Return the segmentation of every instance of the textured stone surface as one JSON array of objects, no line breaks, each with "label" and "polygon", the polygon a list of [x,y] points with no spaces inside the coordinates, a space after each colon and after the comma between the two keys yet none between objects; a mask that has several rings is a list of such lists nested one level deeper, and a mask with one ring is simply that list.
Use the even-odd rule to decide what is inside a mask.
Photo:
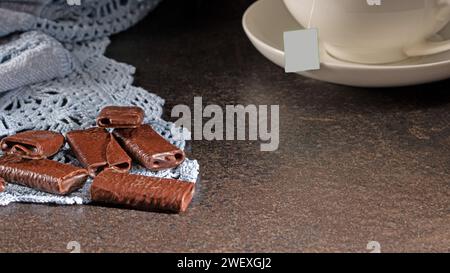
[{"label": "textured stone surface", "polygon": [[280,150],[272,153],[261,153],[257,142],[236,141],[220,142],[193,141],[187,155],[200,160],[202,176],[196,195],[187,214],[171,215],[89,206],[62,207],[41,205],[13,205],[0,209],[0,251],[66,251],[68,241],[80,241],[82,251],[139,251],[160,252],[183,251],[262,251],[325,252],[344,251],[368,252],[365,247],[369,241],[380,241],[382,251],[450,251],[450,91],[450,81],[415,87],[379,90],[372,90],[332,85],[284,73],[282,69],[265,60],[250,44],[241,29],[240,18],[249,1],[206,0],[202,1],[182,1],[168,0],[143,22],[129,31],[114,37],[108,55],[137,67],[136,84],[153,91],[167,100],[166,116],[174,104],[193,103],[193,96],[203,96],[203,104],[280,104]]}]

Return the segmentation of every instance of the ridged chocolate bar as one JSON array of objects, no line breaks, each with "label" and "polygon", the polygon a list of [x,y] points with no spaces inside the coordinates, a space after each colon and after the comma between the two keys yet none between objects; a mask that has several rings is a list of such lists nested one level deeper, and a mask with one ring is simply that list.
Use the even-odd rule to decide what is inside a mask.
[{"label": "ridged chocolate bar", "polygon": [[9,182],[25,186],[39,190],[51,193],[63,195],[68,194],[82,187],[87,179],[88,175],[87,171],[69,164],[65,164],[46,159],[33,160],[25,159],[15,155],[6,155],[0,158],[0,177]]},{"label": "ridged chocolate bar", "polygon": [[161,136],[148,125],[141,125],[143,126],[133,129],[117,129],[113,131],[114,135],[127,152],[138,162],[143,166],[151,170],[159,170],[173,168],[181,164],[185,158],[184,152],[173,145]]},{"label": "ridged chocolate bar", "polygon": [[144,116],[144,112],[142,108],[131,106],[132,107],[114,106],[108,106],[103,108],[100,113],[96,120],[99,127],[106,128],[135,128],[140,126],[143,122]]},{"label": "ridged chocolate bar", "polygon": [[100,171],[104,169],[107,165],[106,156],[105,154],[109,136],[107,130],[100,128],[91,128],[89,129],[72,131],[66,134],[67,143],[68,143],[73,153],[81,164],[88,170],[90,176],[94,176]]},{"label": "ridged chocolate bar", "polygon": [[0,179],[0,192],[6,191],[5,190],[6,186],[6,182],[1,176]]},{"label": "ridged chocolate bar", "polygon": [[127,172],[131,169],[132,161],[131,159],[125,151],[120,145],[115,138],[113,134],[109,134],[109,142],[106,149],[106,157],[108,164],[108,168],[121,172]]},{"label": "ridged chocolate bar", "polygon": [[78,161],[88,170],[89,174],[93,177],[106,168],[111,168],[125,172],[129,171],[131,167],[131,159],[127,154],[120,146],[111,134],[102,128],[92,128],[90,129],[74,131],[67,133],[67,141]]},{"label": "ridged chocolate bar", "polygon": [[24,158],[33,159],[41,159],[50,157],[57,153],[60,150],[64,143],[64,137],[59,133],[48,131],[27,131],[3,138],[0,144],[1,148],[5,153],[10,154],[15,154],[20,156]]},{"label": "ridged chocolate bar", "polygon": [[91,189],[91,199],[96,202],[106,203],[120,205],[129,208],[150,211],[161,211],[182,212],[186,211],[192,199],[195,189],[194,183],[187,182],[173,179],[167,179],[143,176],[124,173],[119,173],[112,170],[107,170],[99,174],[94,180]]}]

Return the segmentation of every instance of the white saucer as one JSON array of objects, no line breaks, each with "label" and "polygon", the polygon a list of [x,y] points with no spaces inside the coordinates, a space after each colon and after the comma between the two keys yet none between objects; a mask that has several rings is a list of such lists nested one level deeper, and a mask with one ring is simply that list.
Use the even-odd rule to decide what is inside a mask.
[{"label": "white saucer", "polygon": [[[328,82],[352,86],[369,87],[389,87],[413,85],[437,81],[450,78],[450,52],[443,53],[430,56],[415,58],[410,58],[404,61],[397,63],[382,65],[365,65],[352,63],[339,60],[332,57],[323,50],[321,50],[321,66],[320,70],[298,73],[301,75],[311,78]],[[252,5],[245,13],[243,19],[243,26],[247,35],[255,47],[267,58],[279,66],[284,67],[283,32],[286,31],[302,29],[303,28],[290,14],[281,0],[259,0]],[[450,25],[440,34],[445,38],[450,38]]]}]

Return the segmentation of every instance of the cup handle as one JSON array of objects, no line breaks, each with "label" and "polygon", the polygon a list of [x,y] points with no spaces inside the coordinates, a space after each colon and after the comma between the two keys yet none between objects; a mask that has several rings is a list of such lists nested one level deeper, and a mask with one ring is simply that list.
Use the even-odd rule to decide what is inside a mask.
[{"label": "cup handle", "polygon": [[[430,41],[425,41],[419,44],[413,46],[404,50],[405,54],[410,57],[430,55],[439,53],[444,52],[450,50],[450,39],[445,41],[438,41],[434,42]],[[443,6],[437,15],[438,22],[434,33],[438,32],[448,24],[450,20],[450,0],[443,0],[442,3]]]}]

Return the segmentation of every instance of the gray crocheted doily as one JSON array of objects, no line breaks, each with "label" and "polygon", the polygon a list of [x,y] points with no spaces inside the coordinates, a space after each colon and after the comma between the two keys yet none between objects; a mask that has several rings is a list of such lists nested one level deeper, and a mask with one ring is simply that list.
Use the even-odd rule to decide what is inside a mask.
[{"label": "gray crocheted doily", "polygon": [[[106,36],[124,29],[135,23],[154,7],[160,0],[134,1],[110,1],[85,1],[93,5],[87,9],[56,12],[58,5],[35,8],[25,15],[35,20],[44,20],[48,24],[59,24],[64,27],[66,22],[81,21],[84,15],[91,20],[91,24],[72,33],[62,26],[58,32],[56,28],[46,29],[47,34],[37,31],[28,32],[5,43],[0,43],[0,75],[7,75],[11,71],[19,75],[24,71],[34,75],[50,78],[44,81],[27,85],[27,77],[19,78],[9,77],[7,84],[21,86],[7,92],[0,93],[0,138],[26,130],[50,130],[66,133],[72,130],[95,126],[95,118],[102,107],[109,105],[135,105],[144,109],[146,113],[145,122],[149,124],[164,137],[183,150],[185,146],[184,132],[179,132],[172,124],[161,119],[164,100],[158,96],[138,87],[132,85],[135,68],[129,65],[117,62],[103,55],[110,40]],[[6,205],[15,202],[50,203],[65,205],[89,203],[89,188],[93,181],[89,180],[81,190],[67,196],[59,196],[38,191],[25,187],[9,183],[4,192],[0,193],[0,205]],[[152,172],[139,166],[134,166],[131,173],[158,177],[175,178],[196,183],[199,172],[198,161],[188,159],[177,168],[158,172]],[[11,21],[13,17],[3,18],[1,8],[25,8],[19,4],[29,1],[8,1],[10,6],[0,5],[0,35],[7,27],[6,21]],[[71,155],[69,150],[67,146],[54,159],[62,162],[79,165],[78,161]],[[97,24],[104,27],[104,18],[116,18],[117,24],[113,24],[100,34]],[[106,17],[102,9],[106,2],[122,4],[113,9]],[[51,65],[51,69],[33,65],[44,56]],[[43,49],[56,49],[60,49],[64,57],[56,58]],[[78,34],[83,30],[90,34],[82,34],[94,40],[82,39]],[[28,25],[27,30],[38,29],[39,23],[32,26]],[[35,0],[44,3],[61,1]],[[142,8],[131,11],[135,4]],[[12,42],[22,47],[11,47]],[[65,41],[62,45],[56,40]],[[17,68],[17,63],[21,63],[21,67]],[[44,13],[47,17],[40,17]],[[56,38],[49,37],[47,33]]]},{"label": "gray crocheted doily", "polygon": [[62,42],[70,42],[85,41],[108,36],[126,29],[138,22],[157,6],[161,0],[81,0],[81,5],[77,6],[69,6],[67,0],[35,0],[31,1],[17,0],[0,0],[0,36],[4,36],[13,32],[37,30],[47,34]]}]

